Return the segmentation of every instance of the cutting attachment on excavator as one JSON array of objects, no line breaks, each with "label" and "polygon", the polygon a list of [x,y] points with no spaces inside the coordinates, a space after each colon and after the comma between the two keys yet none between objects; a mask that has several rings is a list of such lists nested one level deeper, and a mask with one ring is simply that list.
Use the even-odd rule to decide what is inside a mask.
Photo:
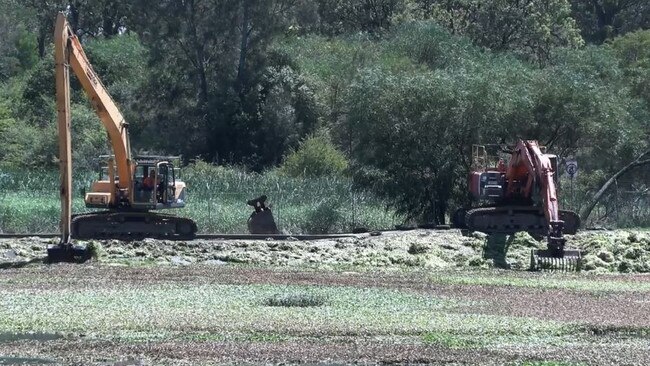
[{"label": "cutting attachment on excavator", "polygon": [[250,216],[247,223],[249,232],[252,234],[279,234],[279,232],[271,210],[271,209],[265,205],[267,198],[266,194],[259,197],[248,201],[247,204],[254,207],[255,211]]},{"label": "cutting attachment on excavator", "polygon": [[581,251],[574,249],[564,249],[559,256],[555,253],[556,251],[552,249],[535,249],[531,251],[530,270],[533,271],[551,271],[574,272],[582,271],[582,255]]},{"label": "cutting attachment on excavator", "polygon": [[541,250],[533,250],[531,253],[531,262],[530,269],[536,271],[581,271],[582,260],[581,251],[573,249],[565,249],[566,240],[563,235],[565,222],[561,220],[551,220],[548,240],[547,249]]}]

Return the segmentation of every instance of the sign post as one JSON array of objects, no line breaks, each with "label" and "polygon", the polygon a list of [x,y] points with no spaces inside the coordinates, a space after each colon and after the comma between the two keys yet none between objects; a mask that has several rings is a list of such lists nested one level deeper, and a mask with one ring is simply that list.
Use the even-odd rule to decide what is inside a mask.
[{"label": "sign post", "polygon": [[574,180],[578,175],[578,165],[577,160],[571,158],[565,161],[565,170],[566,172],[569,176],[570,180],[571,202],[571,208],[573,209],[575,206],[575,200],[573,186]]}]

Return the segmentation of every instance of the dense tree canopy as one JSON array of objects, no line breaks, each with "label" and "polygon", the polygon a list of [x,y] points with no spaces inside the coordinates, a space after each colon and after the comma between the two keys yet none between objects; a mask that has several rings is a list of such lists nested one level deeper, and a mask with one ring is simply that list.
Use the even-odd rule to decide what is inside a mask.
[{"label": "dense tree canopy", "polygon": [[[307,171],[304,161],[334,159],[323,165],[330,174],[350,173],[359,184],[373,188],[409,217],[441,222],[453,208],[466,204],[465,181],[472,144],[536,138],[561,157],[578,157],[584,170],[579,185],[585,202],[610,177],[650,148],[650,8],[647,1],[633,0],[434,0],[193,0],[171,1],[100,0],[38,1],[0,0],[0,139],[0,167],[51,166],[57,161],[52,34],[56,12],[65,11],[95,68],[130,122],[134,150],[184,155],[185,160],[198,158],[220,164],[238,164],[257,171],[274,168],[285,162],[285,171]],[[91,167],[95,156],[108,152],[104,134],[77,82],[73,80],[73,128],[75,167]],[[625,190],[642,192],[649,189],[650,169],[641,166],[626,173]]]},{"label": "dense tree canopy", "polygon": [[583,36],[587,41],[599,44],[604,42],[608,39],[614,37],[639,29],[648,29],[650,26],[650,3],[645,0],[571,0],[574,17],[581,27]]},{"label": "dense tree canopy", "polygon": [[510,51],[521,54],[542,64],[546,62],[552,49],[556,47],[568,46],[573,47],[581,45],[583,41],[571,15],[569,0],[447,0],[443,1],[415,0],[415,14],[419,17],[429,17],[446,26],[452,33],[466,35],[479,45],[497,51]]}]

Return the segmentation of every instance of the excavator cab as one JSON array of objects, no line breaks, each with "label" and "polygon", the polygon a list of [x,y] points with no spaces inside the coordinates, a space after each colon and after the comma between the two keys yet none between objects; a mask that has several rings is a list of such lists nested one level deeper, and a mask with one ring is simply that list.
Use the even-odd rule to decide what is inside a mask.
[{"label": "excavator cab", "polygon": [[178,157],[143,156],[134,158],[133,173],[130,187],[120,188],[120,178],[116,173],[113,157],[109,156],[106,160],[107,164],[100,168],[99,179],[93,183],[89,191],[85,196],[86,208],[115,208],[139,210],[155,210],[184,207],[186,198],[186,184],[176,178],[179,171],[172,162]]},{"label": "excavator cab", "polygon": [[184,207],[186,200],[186,185],[178,177],[179,170],[173,163],[178,157],[156,156],[139,156],[134,158],[131,165],[133,174],[128,180],[131,184],[120,187],[120,176],[117,175],[113,156],[108,156],[105,160],[107,164],[100,169],[99,180],[95,181],[85,196],[86,207],[109,209],[105,211],[75,215],[72,220],[72,236],[76,238],[91,238],[104,237],[131,238],[148,237],[169,238],[173,237],[192,238],[198,229],[192,220],[168,215],[157,214],[151,211]]},{"label": "excavator cab", "polygon": [[133,180],[133,200],[130,206],[138,209],[155,210],[173,208],[181,208],[185,206],[186,194],[186,187],[185,183],[177,179],[179,171],[172,162],[176,157],[137,157]]}]

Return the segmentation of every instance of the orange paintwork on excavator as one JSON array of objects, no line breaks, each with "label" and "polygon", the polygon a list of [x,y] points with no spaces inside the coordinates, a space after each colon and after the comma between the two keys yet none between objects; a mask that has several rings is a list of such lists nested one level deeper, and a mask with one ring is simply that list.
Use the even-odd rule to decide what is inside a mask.
[{"label": "orange paintwork on excavator", "polygon": [[[172,162],[173,157],[150,156],[132,157],[128,130],[129,125],[91,65],[78,38],[71,29],[64,14],[60,13],[57,18],[55,34],[56,84],[59,139],[59,154],[61,177],[61,244],[69,243],[72,237],[119,236],[160,236],[164,237],[175,236],[192,237],[196,231],[196,225],[192,220],[166,215],[157,215],[148,211],[153,210],[184,207],[185,203],[185,184],[176,178],[176,170]],[[108,209],[108,211],[90,213],[73,217],[71,210],[72,172],[70,127],[71,123],[70,92],[70,69],[75,74],[107,133],[113,154],[106,157],[106,173],[100,180],[95,182],[84,198],[87,207]],[[145,187],[144,180],[150,172],[156,176],[155,187]]]},{"label": "orange paintwork on excavator", "polygon": [[[517,144],[513,152],[506,174],[508,189],[507,195],[514,196],[517,188],[521,191],[519,193],[524,199],[532,196],[533,182],[538,181],[540,188],[540,193],[543,204],[543,211],[548,225],[549,241],[549,246],[557,250],[563,249],[565,241],[563,237],[563,233],[564,221],[560,219],[556,185],[554,179],[555,171],[549,155],[543,154],[537,142],[533,140],[525,141],[520,140]],[[522,187],[522,181],[527,182]],[[551,156],[554,160],[555,156]]]},{"label": "orange paintwork on excavator", "polygon": [[569,257],[579,259],[580,253],[564,250],[565,243],[564,232],[575,233],[580,223],[578,215],[573,212],[559,209],[555,178],[557,162],[556,156],[544,153],[536,140],[519,140],[513,148],[504,149],[501,145],[501,154],[509,154],[507,167],[502,157],[495,165],[491,163],[485,146],[473,146],[473,168],[470,174],[469,189],[475,201],[483,203],[477,207],[459,210],[454,217],[454,221],[457,226],[488,233],[503,233],[510,234],[520,231],[527,231],[532,234],[548,235],[548,249],[544,251],[537,251],[535,255],[556,258]]}]

